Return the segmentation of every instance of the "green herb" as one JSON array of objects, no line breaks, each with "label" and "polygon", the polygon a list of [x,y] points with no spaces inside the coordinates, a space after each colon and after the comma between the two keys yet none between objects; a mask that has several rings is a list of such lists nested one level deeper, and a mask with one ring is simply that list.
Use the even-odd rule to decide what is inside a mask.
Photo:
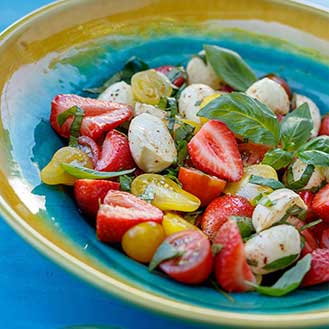
[{"label": "green herb", "polygon": [[143,194],[137,196],[141,199],[145,201],[149,202],[153,201],[155,197],[155,193],[154,189],[152,185],[150,185],[146,187],[143,193]]},{"label": "green herb", "polygon": [[177,99],[170,97],[168,98],[167,99],[167,106],[165,109],[169,114],[168,125],[168,129],[173,136],[174,130],[174,128],[176,120],[176,116],[178,113]]},{"label": "green herb", "polygon": [[311,266],[311,256],[312,255],[308,254],[300,260],[297,263],[294,267],[285,272],[279,280],[271,287],[261,286],[251,282],[246,282],[251,286],[255,288],[257,292],[265,295],[277,297],[283,296],[289,293],[298,288],[304,277],[306,273],[310,270]]},{"label": "green herb", "polygon": [[224,95],[213,100],[200,110],[197,115],[203,117],[210,119],[216,119],[225,123],[236,134],[247,138],[255,143],[268,145],[271,146],[277,146],[280,138],[280,126],[276,116],[266,105],[242,93],[232,92],[232,93]]},{"label": "green herb", "polygon": [[187,213],[184,215],[184,219],[190,223],[194,225],[195,225],[197,219],[202,213],[201,209],[196,211]]},{"label": "green herb", "polygon": [[327,167],[329,166],[329,136],[318,136],[307,143],[299,149],[297,153],[297,157],[305,163],[316,166],[320,166]]},{"label": "green herb", "polygon": [[77,165],[73,164],[63,163],[61,165],[64,170],[70,175],[80,179],[107,179],[117,177],[122,175],[126,175],[132,173],[135,169],[113,172],[104,172],[98,171]]},{"label": "green herb", "polygon": [[77,106],[73,106],[65,111],[58,115],[57,120],[57,121],[61,128],[68,118],[73,116],[74,118],[71,125],[70,130],[69,146],[73,147],[77,147],[78,145],[78,138],[80,135],[80,130],[82,122],[84,116],[84,112],[81,108]]},{"label": "green herb", "polygon": [[271,150],[266,153],[262,161],[262,164],[266,164],[271,166],[272,167],[276,170],[278,170],[285,167],[289,165],[293,159],[293,153],[277,148],[278,149]]},{"label": "green herb", "polygon": [[300,219],[304,219],[306,215],[307,212],[308,211],[296,205],[293,205],[287,210],[286,215],[282,220],[284,220],[290,216],[294,216]]},{"label": "green herb", "polygon": [[245,91],[250,85],[256,81],[256,76],[251,69],[243,60],[240,55],[233,51],[228,49],[212,45],[205,45],[204,47],[206,54],[207,61],[208,61],[218,76],[230,86],[235,89],[239,91]]},{"label": "green herb", "polygon": [[173,91],[172,96],[175,97],[176,101],[177,100],[179,99],[181,94],[186,87],[187,87],[187,83],[183,83],[179,89],[173,89]]},{"label": "green herb", "polygon": [[306,141],[310,138],[313,127],[313,123],[308,104],[304,103],[296,109],[285,116],[281,123],[281,139],[282,145],[284,150],[291,151],[297,150],[300,146],[304,145]]},{"label": "green herb", "polygon": [[315,226],[321,223],[322,221],[322,219],[317,219],[319,220],[313,221],[311,222],[306,224],[299,228],[300,233],[301,232],[307,229]]},{"label": "green herb", "polygon": [[234,303],[235,301],[233,297],[229,294],[220,288],[220,287],[216,280],[212,279],[210,279],[210,282],[214,288],[214,289],[220,293],[231,302]]},{"label": "green herb", "polygon": [[286,187],[279,181],[274,179],[261,177],[262,176],[251,175],[249,180],[249,184],[250,183],[258,185],[265,186],[272,188],[274,190],[280,189]]},{"label": "green herb", "polygon": [[263,206],[268,208],[273,206],[274,205],[276,204],[266,196],[262,198],[258,203],[258,204],[263,205]]},{"label": "green herb", "polygon": [[184,253],[173,246],[169,243],[165,241],[158,247],[149,265],[149,271],[151,271],[155,269],[160,263],[164,261],[182,256]]},{"label": "green herb", "polygon": [[265,193],[261,193],[259,194],[255,197],[255,198],[251,200],[251,204],[254,206],[256,206],[258,203],[259,205],[259,203],[265,195],[268,195]]},{"label": "green herb", "polygon": [[159,105],[158,103],[157,107],[163,110],[166,110],[167,108],[168,98],[166,97],[161,96],[160,98]]},{"label": "green herb", "polygon": [[159,174],[163,175],[168,178],[174,181],[179,185],[181,186],[181,182],[179,181],[178,176],[179,169],[178,167],[176,168],[169,168],[165,169],[162,173]]},{"label": "green herb", "polygon": [[133,177],[131,177],[127,175],[123,175],[119,177],[119,179],[121,190],[129,192],[131,191],[131,184],[133,180]]},{"label": "green herb", "polygon": [[130,58],[124,65],[121,71],[120,71],[116,73],[101,86],[96,88],[87,88],[83,90],[85,91],[94,94],[99,94],[106,90],[107,88],[116,82],[123,81],[129,84],[130,84],[131,80],[131,78],[135,73],[146,70],[150,67],[147,64],[139,58],[134,56],[134,57]]},{"label": "green herb", "polygon": [[186,81],[187,79],[187,74],[184,68],[182,67],[173,67],[166,75],[169,80],[174,84],[177,79],[181,77]]},{"label": "green herb", "polygon": [[254,227],[253,226],[251,218],[242,216],[231,216],[230,219],[235,221],[238,227],[242,238],[246,238],[252,235],[255,231]]},{"label": "green herb", "polygon": [[298,190],[302,188],[307,185],[314,171],[314,166],[310,164],[309,163],[305,169],[299,180],[295,181],[293,173],[292,166],[289,166],[286,176],[286,184],[287,188],[294,190]]},{"label": "green herb", "polygon": [[183,123],[175,130],[174,134],[174,138],[177,151],[177,165],[180,166],[184,165],[184,163],[188,155],[187,146],[188,142],[192,139],[194,130],[195,128],[189,124]]},{"label": "green herb", "polygon": [[223,249],[223,245],[216,243],[215,243],[211,245],[211,250],[213,255],[215,256]]},{"label": "green herb", "polygon": [[282,269],[286,267],[292,263],[298,258],[299,254],[294,254],[296,255],[291,255],[283,257],[272,262],[264,266],[263,269],[268,270],[272,270],[274,271]]}]

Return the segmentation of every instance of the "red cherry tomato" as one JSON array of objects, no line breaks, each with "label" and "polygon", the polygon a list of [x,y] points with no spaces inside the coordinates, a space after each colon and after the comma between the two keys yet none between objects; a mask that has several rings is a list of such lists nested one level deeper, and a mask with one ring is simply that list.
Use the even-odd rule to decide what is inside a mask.
[{"label": "red cherry tomato", "polygon": [[289,98],[290,99],[292,95],[291,90],[288,84],[285,80],[274,74],[268,74],[266,77],[272,80],[281,85],[281,87],[283,87],[287,94]]},{"label": "red cherry tomato", "polygon": [[160,264],[160,267],[164,272],[177,281],[189,284],[197,284],[206,280],[211,272],[213,259],[210,246],[210,242],[202,232],[194,230],[186,230],[178,232],[167,237],[165,241],[183,253],[181,256],[165,261]]},{"label": "red cherry tomato", "polygon": [[198,197],[201,201],[201,205],[204,206],[208,205],[211,201],[222,193],[226,185],[226,181],[225,181],[214,176],[211,176],[204,173],[203,172],[193,168],[189,168],[181,167],[179,170],[178,178],[181,183],[184,190]]},{"label": "red cherry tomato", "polygon": [[244,166],[249,166],[251,165],[260,163],[263,159],[265,154],[269,149],[269,147],[265,145],[250,143],[252,142],[247,142],[249,143],[242,143],[238,144],[238,148],[240,152]]},{"label": "red cherry tomato", "polygon": [[322,233],[320,243],[320,248],[322,248],[329,249],[329,228],[322,231]]},{"label": "red cherry tomato", "polygon": [[100,152],[99,146],[97,144],[94,140],[87,136],[80,136],[78,139],[79,148],[90,157],[93,163],[94,167],[95,167],[97,162],[99,158]]},{"label": "red cherry tomato", "polygon": [[187,75],[185,71],[182,68],[170,65],[166,65],[155,68],[155,70],[167,76],[170,81],[177,87],[179,88],[180,87],[185,83],[187,79]]},{"label": "red cherry tomato", "polygon": [[300,197],[301,197],[308,208],[307,211],[306,220],[309,221],[310,221],[316,218],[316,216],[314,212],[312,210],[312,203],[314,196],[314,195],[312,192],[308,191],[303,191],[298,193]]},{"label": "red cherry tomato", "polygon": [[322,120],[319,132],[319,135],[325,135],[329,136],[329,115],[325,115]]}]

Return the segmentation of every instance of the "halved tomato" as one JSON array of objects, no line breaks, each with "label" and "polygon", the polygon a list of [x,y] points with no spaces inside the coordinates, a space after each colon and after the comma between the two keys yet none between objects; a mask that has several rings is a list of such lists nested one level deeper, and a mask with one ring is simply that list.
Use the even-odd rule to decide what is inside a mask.
[{"label": "halved tomato", "polygon": [[260,163],[263,159],[265,154],[269,149],[269,147],[265,145],[257,144],[251,143],[253,142],[249,142],[247,143],[242,143],[238,144],[238,148],[241,155],[244,166],[249,166],[251,165]]}]

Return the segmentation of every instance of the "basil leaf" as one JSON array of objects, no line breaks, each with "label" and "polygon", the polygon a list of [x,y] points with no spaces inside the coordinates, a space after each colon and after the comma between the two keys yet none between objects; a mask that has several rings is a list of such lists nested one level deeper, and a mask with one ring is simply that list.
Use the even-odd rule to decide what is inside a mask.
[{"label": "basil leaf", "polygon": [[158,248],[153,256],[153,257],[149,265],[149,271],[151,271],[155,269],[160,263],[166,260],[172,259],[183,255],[183,252],[179,250],[166,241],[164,241]]},{"label": "basil leaf", "polygon": [[223,245],[216,243],[215,243],[211,245],[211,251],[214,256],[215,256],[223,249]]},{"label": "basil leaf", "polygon": [[210,282],[214,288],[214,289],[220,293],[231,302],[233,303],[235,302],[234,298],[230,294],[225,291],[221,289],[218,283],[215,279],[210,279]]},{"label": "basil leaf", "polygon": [[276,260],[264,266],[263,269],[268,270],[278,270],[282,269],[286,267],[292,263],[298,258],[299,254],[293,254],[295,255],[290,255]]},{"label": "basil leaf", "polygon": [[119,177],[120,186],[122,191],[125,191],[130,192],[131,190],[131,184],[133,180],[133,178],[127,175],[123,175]]},{"label": "basil leaf", "polygon": [[185,220],[194,225],[196,224],[196,221],[198,217],[202,214],[202,211],[200,210],[198,210],[193,212],[187,213],[185,214],[184,217]]},{"label": "basil leaf", "polygon": [[319,136],[311,140],[298,150],[297,157],[304,162],[316,166],[320,166],[329,167],[329,136]]},{"label": "basil leaf", "polygon": [[169,112],[168,124],[168,128],[169,132],[173,135],[174,131],[174,128],[176,120],[176,116],[178,113],[178,109],[177,102],[176,98],[169,97],[169,98],[165,99],[167,100],[166,107],[164,110]]},{"label": "basil leaf", "polygon": [[80,179],[107,179],[129,174],[136,170],[134,169],[136,168],[133,169],[114,172],[104,172],[98,171],[88,168],[73,164],[63,163],[61,165],[64,170],[70,175]]},{"label": "basil leaf", "polygon": [[293,153],[277,148],[278,149],[271,150],[266,153],[262,161],[262,164],[266,164],[271,166],[272,167],[276,170],[278,170],[285,167],[289,165],[293,158]]},{"label": "basil leaf", "polygon": [[249,184],[250,183],[258,185],[265,186],[272,188],[274,190],[285,188],[285,185],[280,182],[280,181],[273,179],[261,177],[262,176],[251,175],[249,180]]},{"label": "basil leaf", "polygon": [[319,220],[313,221],[311,222],[306,224],[299,228],[300,233],[301,232],[305,230],[315,226],[321,223],[322,221],[322,219],[317,219]]},{"label": "basil leaf", "polygon": [[229,85],[233,88],[239,91],[244,91],[257,79],[251,68],[244,62],[240,55],[233,51],[228,49],[212,45],[205,45],[204,47],[206,54],[207,61],[208,61],[218,76]]},{"label": "basil leaf", "polygon": [[280,126],[276,116],[266,105],[242,93],[232,92],[232,93],[224,95],[213,100],[200,110],[197,115],[203,117],[210,119],[216,119],[223,122],[236,134],[246,138],[257,144],[263,144],[271,146],[277,146],[280,135]]},{"label": "basil leaf", "polygon": [[192,139],[194,130],[195,128],[189,124],[183,123],[175,130],[174,134],[174,138],[177,151],[177,165],[180,166],[184,165],[184,163],[188,155],[187,146],[188,142]]},{"label": "basil leaf", "polygon": [[304,103],[296,109],[285,116],[281,123],[281,140],[283,148],[288,151],[292,151],[296,150],[306,142],[310,138],[313,127],[313,123],[308,104]]},{"label": "basil leaf", "polygon": [[182,186],[181,182],[179,181],[178,176],[179,169],[178,167],[176,168],[168,168],[166,169],[162,172],[159,174],[163,175],[168,178],[174,181],[179,185]]},{"label": "basil leaf", "polygon": [[256,288],[256,291],[262,294],[270,296],[278,297],[283,296],[298,288],[307,272],[311,269],[311,256],[312,255],[308,254],[296,263],[294,267],[285,272],[279,280],[271,287],[261,286],[251,282],[248,282],[248,284]]},{"label": "basil leaf", "polygon": [[293,190],[298,190],[306,186],[310,179],[314,171],[314,166],[310,164],[305,168],[305,169],[299,180],[295,181],[294,179],[292,167],[293,166],[289,166],[286,176],[286,187]]},{"label": "basil leaf", "polygon": [[230,219],[236,222],[236,223],[238,227],[242,238],[246,238],[252,235],[255,231],[255,230],[253,226],[251,218],[242,216],[230,216]]}]

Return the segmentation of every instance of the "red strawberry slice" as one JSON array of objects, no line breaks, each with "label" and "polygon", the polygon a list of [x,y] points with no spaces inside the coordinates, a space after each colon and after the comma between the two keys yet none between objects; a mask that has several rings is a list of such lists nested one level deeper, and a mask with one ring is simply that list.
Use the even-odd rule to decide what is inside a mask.
[{"label": "red strawberry slice", "polygon": [[323,231],[321,237],[320,243],[320,247],[325,249],[329,249],[329,228],[324,230]]},{"label": "red strawberry slice", "polygon": [[131,118],[133,113],[132,108],[128,105],[88,98],[81,97],[76,95],[64,94],[55,96],[52,102],[51,109],[50,123],[54,130],[61,136],[65,138],[68,138],[70,134],[70,129],[73,119],[72,117],[68,118],[61,128],[57,121],[58,115],[68,109],[74,106],[78,106],[85,111],[85,116],[82,121],[80,132],[81,135],[88,136],[95,140],[99,138],[103,133],[111,130]]},{"label": "red strawberry slice", "polygon": [[319,131],[319,135],[325,135],[329,136],[329,115],[325,115],[322,120],[321,123],[320,129]]},{"label": "red strawberry slice", "polygon": [[221,226],[228,220],[230,216],[242,216],[251,217],[253,212],[254,208],[246,198],[238,196],[225,195],[217,198],[212,201],[208,206],[203,214],[201,223],[201,227],[204,233],[207,234],[210,239],[213,240]]},{"label": "red strawberry slice", "polygon": [[306,220],[309,221],[316,219],[316,215],[312,210],[312,203],[314,196],[312,192],[308,191],[303,191],[298,193],[301,198],[302,198],[308,209],[307,208]]},{"label": "red strawberry slice", "polygon": [[91,217],[96,217],[100,202],[102,203],[106,195],[109,190],[120,190],[120,185],[119,183],[106,180],[82,179],[78,179],[74,185],[74,196],[80,210],[85,214]]},{"label": "red strawberry slice", "polygon": [[314,197],[312,204],[312,209],[316,215],[317,215],[325,222],[329,222],[329,184],[325,185],[320,191],[318,191]]},{"label": "red strawberry slice", "polygon": [[101,151],[100,157],[96,164],[96,170],[101,171],[116,171],[130,169],[134,168],[135,165],[130,151],[128,139],[125,135],[117,131],[113,130],[108,132],[104,140]]},{"label": "red strawberry slice", "polygon": [[244,249],[244,245],[238,227],[234,221],[230,220],[223,224],[215,236],[214,243],[222,245],[223,247],[220,252],[216,255],[215,264],[215,273],[217,281],[223,289],[229,292],[242,292],[250,290],[250,286],[245,283],[245,281],[255,282],[255,278],[247,262]]},{"label": "red strawberry slice", "polygon": [[142,222],[149,221],[153,221],[158,223],[162,222],[163,215],[162,211],[146,202],[127,192],[109,190],[104,200],[104,204],[101,205],[97,215],[97,220],[96,229],[99,240],[111,243],[120,242],[125,232],[132,227]]},{"label": "red strawberry slice", "polygon": [[329,249],[317,249],[312,252],[311,270],[310,268],[310,270],[305,276],[302,282],[302,286],[309,286],[327,282],[329,282]]},{"label": "red strawberry slice", "polygon": [[250,143],[252,142],[247,142],[249,143],[242,143],[238,144],[238,148],[240,152],[244,166],[249,166],[251,165],[260,163],[263,159],[266,153],[269,149],[269,147],[265,145]]},{"label": "red strawberry slice", "polygon": [[230,131],[224,123],[214,120],[209,120],[191,140],[188,145],[188,151],[194,167],[208,174],[213,175],[225,180],[232,181],[237,181],[241,179],[243,172],[243,166],[241,156],[239,152],[237,143],[233,133]]}]

